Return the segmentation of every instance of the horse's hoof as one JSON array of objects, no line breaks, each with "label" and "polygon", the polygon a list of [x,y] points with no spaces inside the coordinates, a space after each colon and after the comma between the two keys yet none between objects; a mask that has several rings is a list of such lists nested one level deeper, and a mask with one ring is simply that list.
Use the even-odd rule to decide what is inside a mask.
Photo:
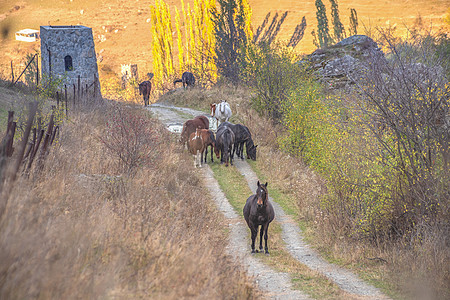
[{"label": "horse's hoof", "polygon": [[266,250],[265,255],[269,256],[270,255],[268,251],[267,252]]},{"label": "horse's hoof", "polygon": [[250,252],[253,254],[257,253],[257,251],[253,250]]}]

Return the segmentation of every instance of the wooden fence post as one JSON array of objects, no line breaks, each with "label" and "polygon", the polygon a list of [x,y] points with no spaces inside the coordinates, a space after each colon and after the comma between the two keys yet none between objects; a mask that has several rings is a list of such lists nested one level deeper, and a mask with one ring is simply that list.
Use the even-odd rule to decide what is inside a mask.
[{"label": "wooden fence post", "polygon": [[36,88],[38,87],[39,83],[39,61],[37,57],[36,62]]},{"label": "wooden fence post", "polygon": [[76,102],[76,87],[74,82],[73,87],[73,104],[75,108]]},{"label": "wooden fence post", "polygon": [[96,74],[94,74],[94,99],[97,99],[97,79],[98,81]]},{"label": "wooden fence post", "polygon": [[[29,137],[33,123],[36,113],[38,104],[36,103],[38,102],[32,102],[34,103],[30,103],[29,115],[23,136],[21,144],[15,165],[13,167],[11,177],[11,183],[15,181],[17,173],[23,160],[24,155],[26,146],[28,142]],[[11,186],[10,184],[9,189]]]},{"label": "wooden fence post", "polygon": [[68,102],[67,89],[67,85],[65,85],[65,101],[66,115],[66,119],[68,116]]},{"label": "wooden fence post", "polygon": [[78,102],[82,101],[81,100],[80,94],[81,84],[81,78],[79,74],[78,76]]},{"label": "wooden fence post", "polygon": [[39,134],[37,140],[37,141],[34,145],[33,151],[31,153],[30,158],[28,162],[27,170],[29,170],[31,167],[38,150],[44,134],[44,130],[39,130]]},{"label": "wooden fence post", "polygon": [[16,122],[13,121],[14,117],[14,111],[8,111],[8,114],[7,133],[6,150],[6,155],[7,157],[11,157],[13,152],[13,145],[15,132],[16,126]]},{"label": "wooden fence post", "polygon": [[11,157],[14,151],[13,145],[16,128],[17,123],[13,121],[8,132],[9,138],[9,139],[7,142],[6,156],[9,157]]},{"label": "wooden fence post", "polygon": [[38,166],[37,167],[39,171],[42,170],[44,161],[47,155],[48,151],[49,144],[53,133],[54,121],[54,115],[52,112],[47,130],[45,134],[44,140],[39,156],[38,162]]},{"label": "wooden fence post", "polygon": [[13,63],[11,59],[11,67],[12,81],[11,81],[14,85],[14,74]]}]

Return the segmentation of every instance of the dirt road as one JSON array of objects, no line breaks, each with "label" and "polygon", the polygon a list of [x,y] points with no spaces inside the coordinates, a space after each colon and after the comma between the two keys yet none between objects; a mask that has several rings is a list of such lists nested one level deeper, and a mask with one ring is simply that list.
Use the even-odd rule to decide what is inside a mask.
[{"label": "dirt road", "polygon": [[[301,291],[293,290],[289,274],[278,272],[268,267],[251,255],[249,250],[248,229],[243,219],[239,217],[226,198],[208,165],[204,165],[201,170],[204,174],[205,184],[218,208],[222,212],[229,222],[230,240],[227,248],[230,254],[236,258],[247,270],[249,274],[255,278],[255,282],[259,287],[271,299],[311,299]],[[301,263],[321,273],[334,282],[344,291],[358,299],[389,299],[376,288],[364,282],[350,271],[329,263],[322,258],[304,242],[300,229],[291,217],[287,215],[279,205],[271,199],[274,206],[277,220],[281,225],[283,239],[290,254]],[[162,104],[153,104],[148,109],[154,113],[167,127],[171,132],[180,132],[183,124],[186,120],[198,115],[208,115],[202,112],[186,108],[179,108]],[[256,191],[257,177],[247,162],[236,159],[235,166],[245,178],[251,190]]]}]

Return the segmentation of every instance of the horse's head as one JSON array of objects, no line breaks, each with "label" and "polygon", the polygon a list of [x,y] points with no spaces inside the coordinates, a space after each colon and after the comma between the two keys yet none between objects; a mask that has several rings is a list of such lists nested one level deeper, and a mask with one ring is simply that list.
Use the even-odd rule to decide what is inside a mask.
[{"label": "horse's head", "polygon": [[212,144],[213,146],[214,152],[216,156],[217,159],[220,159],[220,151],[218,147],[217,148],[216,143],[215,140]]},{"label": "horse's head", "polygon": [[184,145],[184,144],[188,139],[189,138],[188,135],[186,123],[184,124],[183,125],[182,131],[181,133],[179,142]]},{"label": "horse's head", "polygon": [[210,104],[211,112],[211,116],[214,117],[216,109],[216,104],[214,103],[212,104]]},{"label": "horse's head", "polygon": [[252,159],[254,161],[256,161],[256,151],[257,145],[252,145],[251,147],[247,148],[247,158]]},{"label": "horse's head", "polygon": [[259,181],[257,183],[257,188],[256,195],[258,208],[265,207],[267,203],[268,195],[267,187],[268,183],[262,184],[261,185]]}]

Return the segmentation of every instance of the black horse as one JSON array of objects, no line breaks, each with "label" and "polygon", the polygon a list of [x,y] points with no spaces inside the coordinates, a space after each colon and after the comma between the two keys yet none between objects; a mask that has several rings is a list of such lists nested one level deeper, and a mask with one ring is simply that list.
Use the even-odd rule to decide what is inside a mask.
[{"label": "black horse", "polygon": [[[216,145],[217,151],[221,151],[220,152],[221,163],[225,162],[226,167],[228,167],[228,163],[229,161],[231,165],[233,165],[232,158],[232,153],[233,145],[235,141],[235,136],[233,132],[229,127],[223,126],[217,130],[216,137]],[[218,152],[216,152],[217,158],[219,158]]]},{"label": "black horse", "polygon": [[182,82],[183,86],[184,90],[185,89],[188,87],[193,87],[195,84],[195,79],[194,75],[190,72],[184,72],[181,79],[178,79],[174,81],[174,87],[177,82]]},{"label": "black horse", "polygon": [[229,122],[224,122],[220,124],[219,128],[224,127],[228,127],[232,130],[235,135],[235,139],[234,146],[232,154],[232,158],[234,157],[234,153],[243,160],[243,152],[244,144],[246,145],[246,149],[247,157],[253,160],[256,160],[256,151],[257,145],[255,146],[252,139],[250,131],[247,127],[241,124],[233,124]]},{"label": "black horse", "polygon": [[273,207],[268,198],[267,181],[265,184],[261,184],[258,180],[256,193],[248,198],[245,205],[243,209],[243,214],[246,222],[251,231],[251,237],[252,241],[251,245],[252,253],[259,252],[256,250],[255,252],[255,242],[257,235],[259,226],[261,226],[260,233],[260,244],[259,248],[261,253],[263,251],[262,242],[263,235],[264,233],[265,245],[265,254],[269,254],[267,242],[268,238],[268,229],[270,222],[274,220],[275,215]]},{"label": "black horse", "polygon": [[143,81],[143,82],[139,84],[139,91],[140,95],[143,95],[144,105],[144,106],[148,106],[149,104],[149,98],[151,91],[151,82],[149,81]]}]

